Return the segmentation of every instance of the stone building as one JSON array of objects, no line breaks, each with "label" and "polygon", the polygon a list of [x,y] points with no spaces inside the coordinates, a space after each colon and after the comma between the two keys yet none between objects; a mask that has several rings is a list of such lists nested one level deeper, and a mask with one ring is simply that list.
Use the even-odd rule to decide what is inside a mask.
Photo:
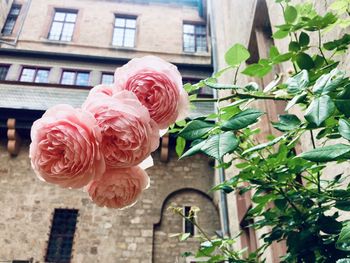
[{"label": "stone building", "polygon": [[[153,154],[155,165],[147,171],[151,179],[151,185],[136,205],[130,209],[120,211],[98,207],[92,203],[83,191],[63,189],[40,181],[35,176],[28,159],[29,133],[33,121],[40,117],[46,109],[58,103],[66,103],[79,107],[92,86],[102,83],[112,83],[115,68],[124,64],[131,58],[152,54],[159,56],[177,65],[185,81],[194,81],[208,76],[212,73],[210,40],[206,20],[206,2],[194,0],[128,0],[13,0],[2,0],[0,7],[0,174],[0,262],[63,262],[145,262],[194,262],[179,255],[184,252],[197,249],[198,244],[192,236],[183,245],[175,238],[169,238],[169,234],[185,231],[196,235],[196,229],[181,218],[168,212],[167,207],[174,202],[187,213],[192,206],[197,206],[202,210],[196,219],[211,234],[220,229],[218,209],[208,191],[213,186],[214,174],[211,161],[201,155],[179,161],[174,150],[174,138],[167,136],[163,137],[160,148]],[[213,104],[202,104],[190,113],[192,117],[204,112],[212,112]],[[209,92],[199,96],[213,96]]]}]

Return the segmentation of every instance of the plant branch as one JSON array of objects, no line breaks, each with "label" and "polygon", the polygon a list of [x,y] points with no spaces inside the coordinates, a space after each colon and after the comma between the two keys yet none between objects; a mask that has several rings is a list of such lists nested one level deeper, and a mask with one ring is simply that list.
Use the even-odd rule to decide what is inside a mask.
[{"label": "plant branch", "polygon": [[243,93],[234,92],[234,94],[224,97],[218,98],[220,99],[211,98],[205,99],[207,98],[200,98],[191,100],[191,102],[219,102],[232,99],[234,98],[245,99],[259,99],[268,100],[285,101],[289,101],[293,98],[287,97],[277,97],[269,95],[258,95]]},{"label": "plant branch", "polygon": [[322,43],[321,36],[321,32],[322,31],[318,30],[318,48],[322,56],[325,61],[325,63],[328,65],[329,64],[325,56],[325,55],[322,50]]}]

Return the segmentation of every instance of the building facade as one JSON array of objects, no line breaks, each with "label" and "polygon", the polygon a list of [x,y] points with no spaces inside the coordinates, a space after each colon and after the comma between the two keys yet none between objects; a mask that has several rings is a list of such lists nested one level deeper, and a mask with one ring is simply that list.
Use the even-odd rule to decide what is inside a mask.
[{"label": "building facade", "polygon": [[[140,201],[132,208],[120,211],[98,207],[91,202],[83,191],[62,189],[38,180],[31,168],[28,156],[30,126],[50,107],[61,102],[79,107],[87,95],[90,88],[101,83],[112,83],[115,68],[124,64],[131,58],[152,55],[159,56],[177,65],[185,81],[195,81],[208,76],[212,73],[210,40],[206,16],[206,1],[189,0],[173,1],[151,0],[72,0],[68,1],[54,0],[6,0],[1,2],[0,11],[0,118],[0,204],[2,208],[0,220],[0,262],[13,262],[20,260],[27,262],[156,262],[194,262],[181,257],[181,253],[198,248],[198,242],[192,237],[182,244],[175,238],[169,238],[170,234],[185,231],[195,236],[197,230],[181,218],[170,213],[166,208],[174,202],[187,213],[192,206],[198,206],[201,210],[196,219],[211,235],[220,229],[218,208],[208,190],[212,187],[214,179],[213,163],[202,155],[178,161],[174,148],[174,138],[167,136],[163,137],[160,148],[153,154],[155,165],[147,171],[151,179],[151,186],[144,193]],[[191,116],[213,111],[213,104],[201,104],[191,112]],[[200,96],[213,96],[207,93]]]}]

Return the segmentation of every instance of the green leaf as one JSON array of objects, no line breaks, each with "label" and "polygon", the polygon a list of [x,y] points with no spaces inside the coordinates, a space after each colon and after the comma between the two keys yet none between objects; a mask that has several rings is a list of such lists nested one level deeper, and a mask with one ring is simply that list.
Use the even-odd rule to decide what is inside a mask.
[{"label": "green leaf", "polygon": [[210,137],[206,140],[204,145],[201,147],[201,151],[205,154],[214,158],[218,160],[221,160],[224,155],[231,152],[236,149],[239,143],[239,142],[235,136],[232,132],[224,132],[226,133],[217,134]]},{"label": "green leaf", "polygon": [[297,116],[292,114],[287,114],[285,115],[280,115],[279,118],[279,122],[274,122],[273,121],[272,126],[278,130],[283,131],[289,131],[294,130],[300,126],[301,122]]},{"label": "green leaf", "polygon": [[272,59],[280,55],[280,54],[277,47],[275,46],[271,46],[270,49],[269,54],[271,59]]},{"label": "green leaf", "polygon": [[282,39],[288,36],[289,32],[281,29],[277,30],[273,35],[273,38],[276,39]]},{"label": "green leaf", "polygon": [[307,94],[308,93],[304,92],[298,95],[293,97],[293,99],[289,101],[285,109],[285,111],[288,111],[291,107],[300,102],[304,101],[307,96]]},{"label": "green leaf", "polygon": [[235,44],[226,52],[225,56],[225,60],[227,64],[233,66],[237,66],[243,62],[244,62],[250,57],[250,53],[249,52],[243,45],[239,44]]},{"label": "green leaf", "polygon": [[288,93],[295,94],[303,92],[308,86],[309,82],[309,79],[307,70],[302,70],[302,71],[290,78],[286,81],[287,89]]},{"label": "green leaf", "polygon": [[338,51],[347,50],[350,43],[350,35],[348,34],[344,34],[343,37],[337,40],[331,41],[323,44],[323,47],[327,50],[331,51],[334,50]]},{"label": "green leaf", "polygon": [[281,54],[273,58],[272,59],[273,64],[276,64],[281,63],[287,61],[292,57],[293,53],[289,52],[286,53],[282,54]]},{"label": "green leaf", "polygon": [[314,62],[312,58],[307,54],[303,52],[302,52],[298,54],[297,54],[296,58],[296,62],[300,69],[304,69],[309,70],[315,67]]},{"label": "green leaf", "polygon": [[214,124],[210,122],[206,122],[201,120],[195,120],[193,121],[192,121],[183,129],[179,132],[179,135],[187,140],[193,140],[201,138],[201,137],[209,132],[215,126]]},{"label": "green leaf", "polygon": [[346,211],[350,211],[350,201],[348,200],[338,200],[337,202],[336,200],[335,207],[336,208],[340,210]]},{"label": "green leaf", "polygon": [[316,162],[325,162],[334,161],[340,159],[345,154],[349,153],[350,151],[350,147],[349,145],[341,144],[336,144],[332,145],[323,147],[319,147],[310,151],[302,153],[298,157],[311,161]]},{"label": "green leaf", "polygon": [[246,127],[256,122],[261,115],[265,114],[259,110],[255,109],[247,109],[235,115],[230,119],[222,124],[221,126],[222,130],[238,130]]},{"label": "green leaf", "polygon": [[249,83],[243,87],[244,90],[249,92],[250,91],[257,91],[259,90],[259,86],[258,84],[254,82],[251,82]]},{"label": "green leaf", "polygon": [[183,159],[184,157],[188,157],[196,154],[201,152],[201,148],[206,142],[207,141],[202,141],[194,145],[181,156],[180,159]]},{"label": "green leaf", "polygon": [[304,47],[308,45],[310,43],[310,39],[307,33],[303,32],[301,32],[299,38],[299,42],[300,46]]},{"label": "green leaf", "polygon": [[342,92],[340,92],[337,96],[335,100],[335,104],[338,110],[342,113],[347,117],[350,117],[350,106],[349,108],[350,102],[350,84],[346,86],[345,86]]},{"label": "green leaf", "polygon": [[330,216],[320,215],[319,220],[318,218],[317,224],[324,233],[331,234],[339,234],[342,228],[342,223],[339,222],[334,218]]},{"label": "green leaf", "polygon": [[257,145],[246,150],[241,154],[244,155],[248,153],[249,153],[266,148],[267,147],[272,146],[280,141],[286,137],[283,135],[279,137],[277,137],[271,141]]},{"label": "green leaf", "polygon": [[317,127],[321,125],[323,121],[324,121],[332,115],[335,109],[335,105],[331,99],[328,95],[322,95],[321,97],[317,97],[312,101],[307,110],[305,115],[305,119],[309,122],[315,124]]},{"label": "green leaf", "polygon": [[184,241],[188,239],[191,235],[191,233],[183,233],[179,236],[179,240],[182,241]]},{"label": "green leaf", "polygon": [[286,22],[289,23],[293,23],[296,19],[298,14],[296,8],[292,6],[287,6],[284,13],[284,17]]},{"label": "green leaf", "polygon": [[350,258],[342,258],[344,259],[340,259],[335,262],[337,263],[350,263]]},{"label": "green leaf", "polygon": [[289,43],[289,51],[294,52],[298,52],[300,49],[301,48],[298,42],[292,41]]},{"label": "green leaf", "polygon": [[341,71],[337,69],[333,69],[330,73],[323,75],[318,79],[317,80],[313,88],[313,92],[320,95],[327,94],[333,91],[334,91],[344,78],[345,72]]},{"label": "green leaf", "polygon": [[207,80],[204,80],[205,85],[210,88],[213,89],[237,89],[242,88],[236,85],[226,84],[217,83],[210,81],[206,79]]},{"label": "green leaf", "polygon": [[267,74],[272,70],[272,66],[270,65],[265,65],[258,63],[260,64],[252,64],[246,67],[242,72],[244,74],[249,76],[256,77],[254,76],[261,78],[263,77]]},{"label": "green leaf", "polygon": [[349,121],[344,119],[340,119],[339,122],[339,132],[343,138],[348,139],[346,140],[350,140],[350,123]]},{"label": "green leaf", "polygon": [[348,223],[344,225],[342,229],[338,239],[336,242],[336,248],[337,248],[344,251],[350,251],[350,223]]},{"label": "green leaf", "polygon": [[186,140],[183,138],[178,136],[176,140],[176,149],[175,149],[178,156],[180,157],[182,154],[185,148],[186,144]]}]

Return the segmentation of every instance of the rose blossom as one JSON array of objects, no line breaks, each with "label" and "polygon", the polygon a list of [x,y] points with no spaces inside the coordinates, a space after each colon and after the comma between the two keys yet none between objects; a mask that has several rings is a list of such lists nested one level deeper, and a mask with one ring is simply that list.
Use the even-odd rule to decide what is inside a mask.
[{"label": "rose blossom", "polygon": [[87,190],[93,202],[95,202],[98,206],[112,208],[124,208],[129,207],[136,203],[137,200],[144,189],[148,188],[149,184],[149,178],[146,172],[138,166],[126,168],[107,168],[101,179],[92,181],[87,187]]},{"label": "rose blossom", "polygon": [[151,118],[158,124],[160,129],[164,129],[177,120],[185,118],[187,113],[189,103],[188,100],[188,96],[182,85],[182,78],[176,66],[173,65],[155,56],[144,56],[146,57],[133,59],[123,66],[117,69],[115,73],[115,85],[118,90],[129,90],[135,93],[143,105],[149,110]]},{"label": "rose blossom", "polygon": [[97,94],[104,94],[110,96],[112,96],[115,92],[116,91],[113,85],[110,85],[100,84],[91,89],[89,93],[89,96],[93,96]]},{"label": "rose blossom", "polygon": [[116,93],[112,97],[104,94],[96,94],[89,96],[83,106],[83,108],[91,112],[96,119],[101,129],[102,137],[101,150],[105,158],[106,165],[113,167],[129,167],[134,166],[140,163],[149,156],[151,152],[155,151],[159,145],[159,130],[156,124],[150,117],[148,110],[140,103],[135,94],[129,91],[124,90]]},{"label": "rose blossom", "polygon": [[75,109],[69,105],[62,104],[53,107],[46,111],[42,118],[34,122],[31,131],[30,157],[32,166],[37,175],[42,179],[50,183],[57,184],[63,187],[79,188],[85,186],[93,179],[102,175],[105,169],[105,164],[98,145],[102,139],[100,130],[94,117],[88,112],[79,109]]}]

